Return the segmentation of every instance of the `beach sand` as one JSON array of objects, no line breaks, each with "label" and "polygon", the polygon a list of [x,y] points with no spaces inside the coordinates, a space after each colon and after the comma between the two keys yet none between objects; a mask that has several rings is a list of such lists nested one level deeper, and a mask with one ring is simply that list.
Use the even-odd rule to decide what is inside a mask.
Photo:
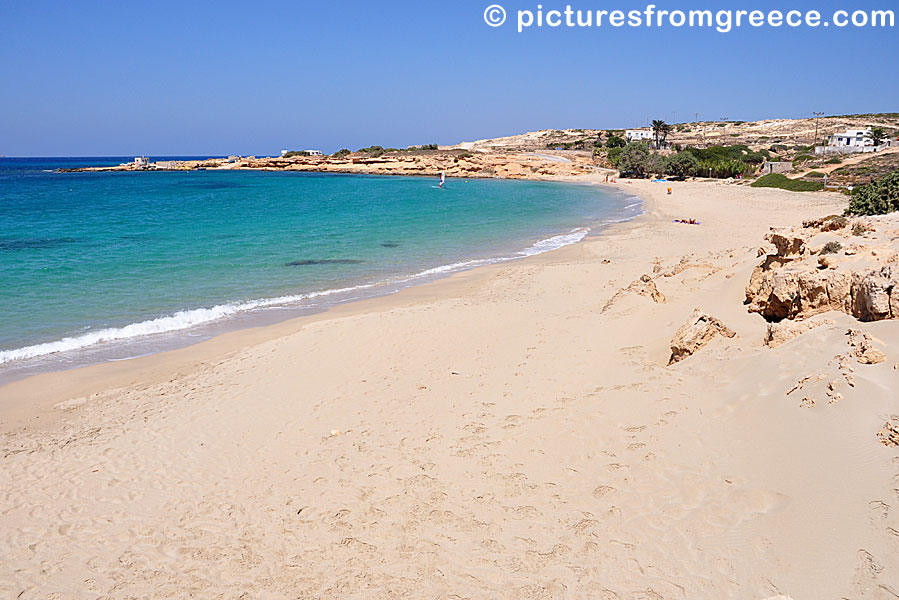
[{"label": "beach sand", "polygon": [[[645,198],[647,214],[574,245],[536,257],[456,274],[450,278],[265,328],[236,332],[181,350],[131,361],[33,377],[0,388],[3,466],[0,476],[0,596],[12,598],[622,598],[899,598],[899,451],[880,444],[875,433],[898,410],[899,321],[860,324],[848,315],[828,313],[828,324],[774,349],[764,347],[765,321],[744,307],[744,292],[768,227],[841,212],[845,198],[712,183],[655,184],[638,182],[619,186]],[[840,402],[792,388],[805,376],[837,377],[834,356],[846,352],[850,325],[884,341],[886,363],[854,366],[854,388],[842,383]],[[693,356],[668,367],[671,338],[697,306],[719,319],[737,335],[717,338]],[[646,273],[661,293],[654,298],[626,289]],[[697,218],[701,227],[671,223],[676,218]]]}]

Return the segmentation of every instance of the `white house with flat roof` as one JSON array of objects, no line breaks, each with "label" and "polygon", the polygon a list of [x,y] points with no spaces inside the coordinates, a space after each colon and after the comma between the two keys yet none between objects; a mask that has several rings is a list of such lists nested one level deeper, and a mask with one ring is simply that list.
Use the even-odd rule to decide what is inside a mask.
[{"label": "white house with flat roof", "polygon": [[625,134],[625,138],[627,142],[638,141],[650,141],[654,139],[654,133],[650,130],[643,130],[635,129],[633,130],[626,130]]},{"label": "white house with flat roof", "polygon": [[864,129],[848,129],[844,132],[835,134],[825,137],[824,145],[815,148],[816,154],[833,154],[864,153],[875,152],[883,148],[892,146],[894,141],[890,138],[885,138],[880,145],[875,146],[871,127]]},{"label": "white house with flat roof", "polygon": [[868,128],[866,129],[848,129],[843,133],[837,133],[826,138],[826,145],[842,148],[863,148],[867,146],[873,146],[872,130]]},{"label": "white house with flat roof", "polygon": [[321,156],[323,155],[322,151],[318,150],[305,150],[304,152],[309,156]]}]

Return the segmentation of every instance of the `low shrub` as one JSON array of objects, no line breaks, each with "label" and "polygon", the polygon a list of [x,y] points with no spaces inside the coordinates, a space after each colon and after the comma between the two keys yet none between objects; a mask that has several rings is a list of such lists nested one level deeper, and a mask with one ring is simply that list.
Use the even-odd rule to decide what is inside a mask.
[{"label": "low shrub", "polygon": [[854,236],[858,236],[860,237],[866,235],[870,231],[869,227],[863,223],[857,221],[853,226],[851,231]]},{"label": "low shrub", "polygon": [[751,187],[761,188],[765,187],[799,192],[818,191],[824,189],[824,183],[791,179],[782,174],[769,174],[760,178],[751,184]]},{"label": "low shrub", "polygon": [[866,215],[885,214],[899,210],[899,168],[883,177],[873,181],[869,184],[858,187],[853,190],[850,205],[846,212],[855,215]]},{"label": "low shrub", "polygon": [[835,254],[842,250],[842,243],[835,241],[831,241],[826,244],[821,251],[821,255],[830,254]]},{"label": "low shrub", "polygon": [[607,152],[607,157],[609,161],[613,166],[617,167],[619,162],[620,157],[623,151],[623,147],[610,147]]}]

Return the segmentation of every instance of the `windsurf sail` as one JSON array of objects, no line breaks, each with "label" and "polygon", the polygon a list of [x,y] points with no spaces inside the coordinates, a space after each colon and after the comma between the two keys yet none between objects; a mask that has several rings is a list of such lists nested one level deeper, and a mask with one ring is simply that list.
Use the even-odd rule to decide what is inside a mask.
[{"label": "windsurf sail", "polygon": [[446,176],[445,171],[441,171],[440,176],[440,182],[439,187],[443,187],[446,181]]}]

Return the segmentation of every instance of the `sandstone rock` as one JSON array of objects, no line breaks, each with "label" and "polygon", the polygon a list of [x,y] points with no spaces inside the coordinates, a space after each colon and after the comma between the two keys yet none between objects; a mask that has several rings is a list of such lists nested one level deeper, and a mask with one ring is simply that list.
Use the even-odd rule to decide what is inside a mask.
[{"label": "sandstone rock", "polygon": [[837,215],[832,215],[824,218],[806,221],[803,224],[803,228],[815,228],[822,232],[834,231],[846,228],[849,224],[849,220],[844,217]]},{"label": "sandstone rock", "polygon": [[846,332],[850,337],[850,344],[855,350],[855,355],[859,363],[872,365],[881,363],[886,360],[886,355],[881,351],[874,347],[874,340],[868,333],[857,330],[851,329]]},{"label": "sandstone rock", "polygon": [[825,325],[834,325],[835,321],[828,319],[816,321],[806,321],[796,322],[784,321],[777,323],[769,323],[764,342],[767,347],[774,348],[783,344],[815,328]]},{"label": "sandstone rock", "polygon": [[799,308],[804,314],[809,315],[830,310],[829,297],[827,290],[828,286],[828,276],[816,270],[800,272],[798,279],[799,299]]},{"label": "sandstone rock", "polygon": [[821,268],[828,269],[834,269],[838,267],[837,262],[832,255],[823,255],[818,257],[818,263]]},{"label": "sandstone rock", "polygon": [[892,306],[899,306],[899,269],[894,269],[892,265],[886,265],[879,269],[855,277],[853,281],[854,315],[865,321],[875,321],[893,318]]},{"label": "sandstone rock", "polygon": [[654,302],[658,304],[666,302],[666,298],[658,289],[653,279],[648,275],[645,274],[636,281],[632,283],[626,288],[620,290],[606,303],[601,312],[605,312],[611,308],[620,298],[629,293],[637,293],[638,295],[650,297]]},{"label": "sandstone rock", "polygon": [[749,306],[749,311],[761,313],[766,319],[776,321],[810,316],[831,310],[844,312],[864,321],[874,321],[899,318],[899,266],[889,264],[865,271],[821,270],[810,262],[779,262],[778,257],[768,257],[765,263],[756,268],[746,289],[746,302]]},{"label": "sandstone rock", "polygon": [[888,447],[895,447],[899,446],[899,417],[893,417],[891,420],[887,421],[878,433],[877,436],[881,443]]},{"label": "sandstone rock", "polygon": [[670,344],[672,353],[669,361],[669,365],[679,362],[692,355],[710,342],[713,338],[719,334],[732,339],[736,334],[720,321],[697,308],[686,322],[676,333]]},{"label": "sandstone rock", "polygon": [[666,297],[658,290],[656,285],[652,278],[648,275],[644,274],[638,281],[631,284],[630,289],[641,295],[649,295],[655,303],[666,303]]},{"label": "sandstone rock", "polygon": [[765,238],[777,248],[777,255],[783,257],[794,256],[798,256],[808,252],[805,245],[811,237],[809,233],[800,231],[796,231],[791,228],[773,229]]}]

